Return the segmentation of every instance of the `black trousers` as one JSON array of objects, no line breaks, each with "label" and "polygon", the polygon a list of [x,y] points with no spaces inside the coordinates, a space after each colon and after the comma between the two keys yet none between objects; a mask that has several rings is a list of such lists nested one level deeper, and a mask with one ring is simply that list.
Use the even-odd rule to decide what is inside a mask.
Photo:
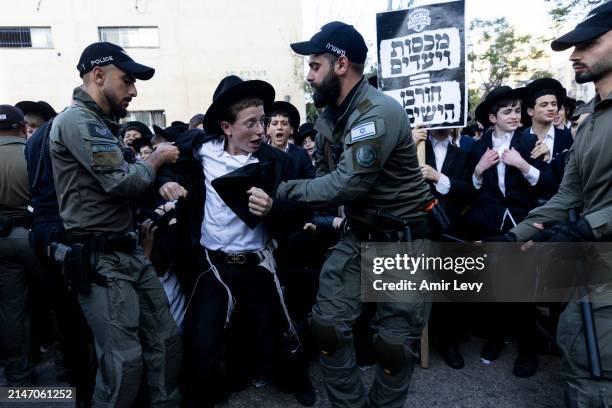
[{"label": "black trousers", "polygon": [[[239,390],[245,387],[252,378],[270,376],[275,355],[279,351],[278,342],[280,330],[279,324],[282,310],[272,274],[267,270],[254,264],[228,264],[220,260],[214,262],[224,283],[228,286],[236,301],[229,325],[225,327],[228,298],[227,290],[215,276],[212,270],[203,273],[187,296],[191,297],[184,323],[183,341],[184,345],[184,396],[190,405],[201,407],[211,407],[231,390]],[[208,269],[203,261],[201,271]],[[226,367],[222,371],[222,362]]]}]

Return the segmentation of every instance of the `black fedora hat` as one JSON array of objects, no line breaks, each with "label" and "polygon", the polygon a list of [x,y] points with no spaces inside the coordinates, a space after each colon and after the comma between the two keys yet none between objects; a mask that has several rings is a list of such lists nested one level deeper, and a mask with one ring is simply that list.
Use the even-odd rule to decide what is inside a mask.
[{"label": "black fedora hat", "polygon": [[288,102],[284,101],[275,101],[271,106],[268,116],[270,116],[276,112],[286,112],[288,116],[290,123],[296,133],[300,123],[300,116],[299,112],[296,107],[292,104]]},{"label": "black fedora hat", "polygon": [[148,136],[144,136],[140,138],[134,140],[131,145],[133,149],[138,153],[143,146],[148,146],[152,147],[152,136],[150,135]]},{"label": "black fedora hat", "polygon": [[475,111],[475,115],[477,120],[485,129],[493,124],[489,120],[489,114],[490,110],[495,103],[505,99],[522,99],[524,95],[524,88],[520,88],[514,89],[508,86],[500,86],[490,91],[476,108]]},{"label": "black fedora hat", "polygon": [[180,134],[184,133],[188,129],[188,125],[184,124],[177,124],[163,129],[157,125],[153,125],[153,128],[155,135],[158,135],[170,142],[175,142]]},{"label": "black fedora hat", "polygon": [[545,91],[552,91],[557,98],[560,105],[566,96],[566,90],[558,80],[551,78],[539,78],[526,85],[525,90],[525,98],[529,105],[534,102],[534,100],[543,95]]},{"label": "black fedora hat", "polygon": [[24,116],[30,113],[35,114],[42,117],[46,122],[57,115],[56,111],[45,101],[37,101],[39,102],[31,101],[19,101],[15,106],[19,108],[23,112]]},{"label": "black fedora hat", "polygon": [[120,130],[120,137],[124,137],[125,133],[130,130],[135,130],[139,132],[143,138],[152,136],[152,133],[149,127],[145,124],[139,121],[131,121],[124,123]]},{"label": "black fedora hat", "polygon": [[301,146],[303,143],[306,137],[311,136],[314,140],[314,137],[317,133],[315,129],[313,124],[309,122],[305,122],[307,123],[302,124],[299,128],[296,136],[294,136],[294,141],[296,145]]},{"label": "black fedora hat", "polygon": [[221,80],[213,95],[213,101],[205,114],[204,129],[208,132],[221,132],[220,124],[223,120],[227,109],[233,104],[242,99],[253,97],[260,98],[264,103],[264,109],[267,113],[274,100],[275,94],[274,88],[269,83],[259,80],[252,80],[244,81],[240,78],[234,75],[230,75]]}]

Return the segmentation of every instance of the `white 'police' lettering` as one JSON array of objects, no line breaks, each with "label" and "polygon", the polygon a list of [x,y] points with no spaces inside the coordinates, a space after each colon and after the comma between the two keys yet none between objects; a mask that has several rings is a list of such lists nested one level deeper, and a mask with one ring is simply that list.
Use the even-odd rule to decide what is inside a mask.
[{"label": "white 'police' lettering", "polygon": [[109,61],[113,61],[114,60],[112,56],[108,56],[100,58],[90,61],[91,66],[98,65]]},{"label": "white 'police' lettering", "polygon": [[332,52],[337,54],[341,56],[344,56],[346,52],[345,50],[341,49],[330,43],[327,43],[326,45],[326,49],[331,50]]}]

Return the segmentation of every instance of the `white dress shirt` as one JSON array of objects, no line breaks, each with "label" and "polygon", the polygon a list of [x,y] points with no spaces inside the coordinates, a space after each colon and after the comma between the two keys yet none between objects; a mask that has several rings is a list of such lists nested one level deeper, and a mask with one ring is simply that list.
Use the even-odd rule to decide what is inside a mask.
[{"label": "white dress shirt", "polygon": [[449,143],[451,143],[451,137],[441,140],[435,139],[430,135],[428,137],[433,149],[435,158],[435,164],[436,170],[440,173],[440,177],[438,181],[434,182],[434,186],[440,194],[445,195],[449,192],[451,186],[450,184],[450,180],[447,176],[442,173],[442,169],[444,161],[446,157],[447,152]]},{"label": "white dress shirt", "polygon": [[[547,146],[549,150],[549,159],[545,162],[550,163],[551,161],[553,156],[554,142],[555,134],[554,125],[551,124],[551,125],[548,131],[545,136],[544,141],[544,142]],[[534,134],[532,126],[530,129],[530,134]]]},{"label": "white dress shirt", "polygon": [[[509,132],[501,135],[502,136],[497,136],[493,132],[492,137],[493,150],[495,150],[501,158],[502,153],[506,150],[510,148],[513,132]],[[498,183],[499,189],[505,197],[505,170],[506,166],[500,158],[500,160],[497,165]],[[526,180],[533,186],[537,184],[540,175],[540,171],[534,167],[530,165],[528,173],[523,175]],[[479,180],[474,173],[472,177],[473,184],[476,189],[480,189],[482,186],[482,176]]]},{"label": "white dress shirt", "polygon": [[227,253],[250,252],[256,252],[264,249],[268,240],[268,234],[262,223],[252,230],[227,206],[210,183],[215,179],[251,163],[257,163],[258,159],[251,154],[247,155],[231,155],[224,150],[224,139],[215,139],[202,145],[199,153],[202,159],[205,182],[206,196],[204,214],[201,230],[200,245],[212,250],[220,250]]},{"label": "white dress shirt", "polygon": [[[498,154],[500,156],[500,160],[497,165],[498,186],[503,195],[506,196],[505,179],[505,173],[506,165],[501,159],[501,155],[505,150],[509,149],[514,132],[509,132],[498,136],[493,131],[492,136],[492,142],[493,148]],[[530,165],[528,173],[523,175],[526,180],[533,186],[539,181],[540,171],[534,167]],[[501,230],[507,217],[509,217],[513,226],[517,225],[510,211],[506,207],[500,226],[500,230]],[[473,184],[476,189],[480,189],[482,186],[482,176],[479,180],[473,173],[472,178]]]}]

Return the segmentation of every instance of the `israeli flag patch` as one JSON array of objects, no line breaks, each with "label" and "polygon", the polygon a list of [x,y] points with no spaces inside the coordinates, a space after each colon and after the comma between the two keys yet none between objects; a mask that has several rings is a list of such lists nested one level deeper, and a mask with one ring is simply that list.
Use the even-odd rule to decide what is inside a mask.
[{"label": "israeli flag patch", "polygon": [[375,122],[367,122],[351,129],[351,140],[354,142],[376,134]]}]

